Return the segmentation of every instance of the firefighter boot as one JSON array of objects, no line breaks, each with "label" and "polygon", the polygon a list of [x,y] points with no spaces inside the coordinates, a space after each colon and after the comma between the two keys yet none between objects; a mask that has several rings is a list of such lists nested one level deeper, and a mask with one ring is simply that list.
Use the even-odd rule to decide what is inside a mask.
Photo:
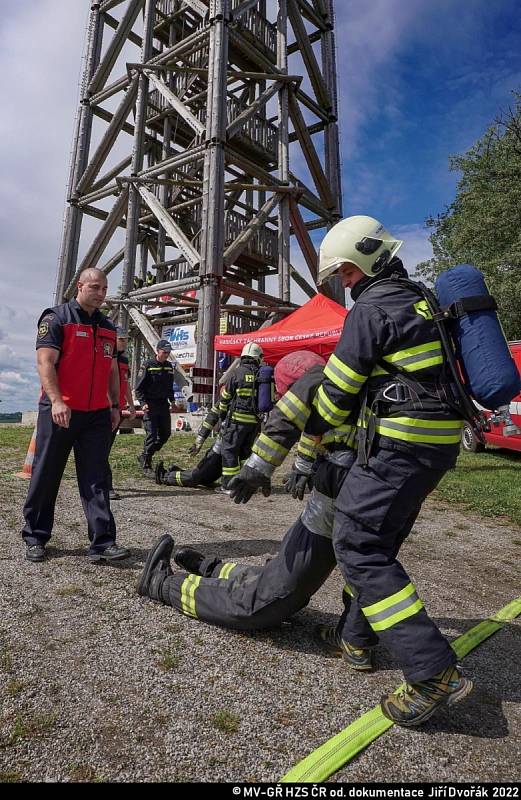
[{"label": "firefighter boot", "polygon": [[170,565],[170,559],[174,545],[174,540],[170,535],[166,534],[159,539],[154,547],[150,551],[148,555],[140,578],[137,587],[138,594],[142,596],[147,596],[158,602],[163,602],[161,591],[164,582],[166,578],[173,574]]},{"label": "firefighter boot", "polygon": [[338,657],[342,657],[350,668],[359,671],[369,671],[373,669],[373,654],[371,648],[358,648],[343,640],[336,626],[318,625],[315,630],[317,641],[332,655]]},{"label": "firefighter boot", "polygon": [[156,484],[161,485],[164,481],[164,477],[166,473],[166,470],[164,466],[164,461],[159,461],[155,468],[155,480]]},{"label": "firefighter boot", "polygon": [[381,697],[381,708],[384,715],[389,719],[397,724],[407,727],[418,725],[424,722],[439,708],[444,704],[451,705],[466,697],[473,690],[473,682],[462,676],[458,666],[451,665],[428,680],[418,682],[412,685],[406,684],[395,693]]},{"label": "firefighter boot", "polygon": [[200,571],[201,564],[204,559],[204,555],[196,550],[189,547],[183,547],[176,550],[174,554],[174,561],[181,569],[187,572],[198,575],[201,574]]}]

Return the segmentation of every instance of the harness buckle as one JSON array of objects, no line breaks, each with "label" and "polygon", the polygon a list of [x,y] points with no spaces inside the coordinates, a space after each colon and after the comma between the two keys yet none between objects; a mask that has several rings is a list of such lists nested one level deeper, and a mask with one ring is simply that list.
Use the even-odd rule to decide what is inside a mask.
[{"label": "harness buckle", "polygon": [[[396,382],[385,387],[382,391],[381,397],[391,403],[403,403],[408,401],[412,398],[410,392],[407,386],[400,382]],[[394,396],[390,393],[394,391]]]}]

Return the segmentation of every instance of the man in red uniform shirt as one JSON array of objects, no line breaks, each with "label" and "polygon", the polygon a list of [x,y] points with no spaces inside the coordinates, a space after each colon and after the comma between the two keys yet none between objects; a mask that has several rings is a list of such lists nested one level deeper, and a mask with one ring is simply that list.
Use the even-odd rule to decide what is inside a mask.
[{"label": "man in red uniform shirt", "polygon": [[78,280],[76,298],[64,304],[45,310],[39,320],[36,346],[38,368],[42,389],[39,405],[35,455],[31,480],[24,509],[25,525],[22,532],[28,561],[44,561],[46,544],[52,532],[56,499],[64,469],[70,452],[74,450],[79,491],[88,526],[90,545],[88,556],[92,562],[120,560],[129,557],[129,551],[116,545],[116,529],[109,502],[108,461],[112,430],[119,425],[119,373],[116,357],[116,332],[114,326],[99,310],[107,293],[107,279],[102,271],[92,268],[82,271]]}]

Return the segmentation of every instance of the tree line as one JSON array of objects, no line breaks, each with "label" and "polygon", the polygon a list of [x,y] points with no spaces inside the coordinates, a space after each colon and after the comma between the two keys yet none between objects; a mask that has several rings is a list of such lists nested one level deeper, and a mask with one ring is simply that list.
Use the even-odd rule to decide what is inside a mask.
[{"label": "tree line", "polygon": [[465,154],[450,157],[450,169],[461,173],[454,200],[442,214],[427,219],[426,224],[432,231],[430,238],[433,248],[433,258],[418,265],[416,275],[431,283],[440,272],[459,263],[471,263],[483,272],[490,292],[496,299],[505,335],[510,340],[521,340],[521,93],[513,92],[513,105],[495,120],[484,135]]}]

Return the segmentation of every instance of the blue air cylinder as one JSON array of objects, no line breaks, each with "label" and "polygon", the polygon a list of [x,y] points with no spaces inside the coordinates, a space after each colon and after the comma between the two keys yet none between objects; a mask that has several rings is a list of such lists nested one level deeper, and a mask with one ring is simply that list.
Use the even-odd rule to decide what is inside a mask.
[{"label": "blue air cylinder", "polygon": [[257,408],[259,412],[264,413],[270,412],[274,404],[274,380],[273,376],[274,372],[274,367],[267,365],[262,365],[259,370],[257,376]]},{"label": "blue air cylinder", "polygon": [[451,332],[455,343],[457,357],[469,392],[477,403],[487,409],[492,410],[508,405],[521,388],[521,378],[506,341],[492,300],[481,272],[471,265],[463,264],[442,272],[435,282],[435,291],[442,309],[449,307],[457,314],[456,318],[451,320],[452,325]]}]

